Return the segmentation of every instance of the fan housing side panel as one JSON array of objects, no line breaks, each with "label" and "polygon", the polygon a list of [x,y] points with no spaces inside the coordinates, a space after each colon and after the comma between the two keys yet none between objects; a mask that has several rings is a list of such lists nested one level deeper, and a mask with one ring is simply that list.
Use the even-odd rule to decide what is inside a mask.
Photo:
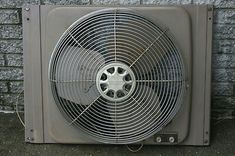
[{"label": "fan housing side panel", "polygon": [[25,141],[33,143],[44,143],[43,116],[42,92],[41,61],[41,47],[40,16],[40,6],[30,6],[30,9],[28,9],[28,5],[22,8],[23,33],[23,47],[24,53],[23,52],[24,69],[24,104],[25,126]]}]

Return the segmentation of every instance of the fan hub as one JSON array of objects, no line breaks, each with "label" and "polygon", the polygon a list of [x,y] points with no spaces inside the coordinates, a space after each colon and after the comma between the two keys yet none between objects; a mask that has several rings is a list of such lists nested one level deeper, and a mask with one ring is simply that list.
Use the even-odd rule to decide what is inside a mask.
[{"label": "fan hub", "polygon": [[116,72],[110,75],[107,75],[107,85],[108,87],[116,92],[119,90],[122,90],[125,84],[124,77],[123,75],[119,74],[117,73],[119,72]]},{"label": "fan hub", "polygon": [[98,73],[96,78],[96,82],[97,88],[101,95],[105,98],[112,101],[119,101],[123,100],[127,98],[133,93],[135,86],[135,77],[133,72],[130,68],[130,67],[122,63],[113,63],[109,64],[100,69]]}]

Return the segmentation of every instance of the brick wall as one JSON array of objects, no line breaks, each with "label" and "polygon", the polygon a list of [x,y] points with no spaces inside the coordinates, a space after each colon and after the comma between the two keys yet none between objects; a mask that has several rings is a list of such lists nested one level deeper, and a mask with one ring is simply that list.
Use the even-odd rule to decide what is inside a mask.
[{"label": "brick wall", "polygon": [[[132,5],[143,4],[147,5],[152,4],[164,5],[165,4],[213,4],[215,8],[214,15],[213,59],[212,72],[213,72],[212,89],[212,116],[217,119],[226,118],[230,118],[235,116],[235,0],[1,0],[0,3],[0,111],[14,111],[17,98],[17,96],[23,89],[23,78],[22,55],[23,51],[22,46],[22,31],[21,10],[21,6],[25,4],[45,4],[49,5],[58,4],[90,5],[91,2],[95,5],[116,4]],[[20,96],[19,100],[20,108],[23,111],[23,96]]]}]

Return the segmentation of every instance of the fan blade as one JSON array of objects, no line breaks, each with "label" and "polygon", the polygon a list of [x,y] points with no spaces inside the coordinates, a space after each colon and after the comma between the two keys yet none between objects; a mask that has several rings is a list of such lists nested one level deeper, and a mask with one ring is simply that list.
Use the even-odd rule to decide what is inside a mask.
[{"label": "fan blade", "polygon": [[[135,64],[132,69],[136,73],[137,77],[136,79],[140,79],[138,80],[144,79],[148,80],[152,79],[159,80],[176,80],[174,81],[180,80],[184,80],[184,78],[182,74],[182,68],[180,68],[181,64],[175,61],[173,61],[179,59],[179,56],[171,54],[173,55],[169,56],[165,54],[166,55],[159,56],[158,60],[154,61],[151,61],[150,57],[146,56],[144,56],[138,60]],[[149,61],[149,63],[145,63],[148,61]]]},{"label": "fan blade", "polygon": [[98,52],[87,49],[81,47],[67,46],[61,55],[58,59],[56,66],[56,70],[55,75],[57,91],[59,96],[65,99],[73,102],[77,104],[85,105],[89,105],[93,101],[99,96],[99,94],[96,88],[95,81],[97,72],[102,65],[105,64],[105,60],[103,56]]},{"label": "fan blade", "polygon": [[[137,87],[138,92],[131,96],[128,100],[118,103],[116,103],[116,109],[115,113],[109,113],[115,115],[111,115],[111,117],[117,130],[116,130],[118,134],[116,135],[124,135],[125,130],[122,132],[121,127],[127,127],[131,125],[138,129],[144,127],[144,123],[154,122],[157,118],[160,115],[161,111],[160,105],[158,100],[159,100],[156,94],[153,89],[145,85],[139,85],[138,89]],[[130,107],[130,109],[125,109],[127,110],[123,111],[123,106],[126,105],[126,107]],[[113,109],[112,112],[114,112]],[[143,122],[142,123],[142,124],[139,123]],[[134,124],[137,123],[139,124]]]}]

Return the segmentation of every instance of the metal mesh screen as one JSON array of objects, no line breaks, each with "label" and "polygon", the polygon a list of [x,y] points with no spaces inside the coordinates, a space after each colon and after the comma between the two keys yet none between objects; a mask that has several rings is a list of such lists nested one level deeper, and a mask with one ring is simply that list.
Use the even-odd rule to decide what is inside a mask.
[{"label": "metal mesh screen", "polygon": [[67,29],[61,37],[56,46],[51,57],[49,68],[49,78],[54,99],[58,107],[69,122],[68,126],[73,125],[77,127],[93,139],[104,143],[125,144],[141,141],[151,136],[159,131],[170,122],[177,112],[183,101],[185,89],[185,72],[183,60],[180,52],[177,48],[169,34],[168,29],[161,28],[150,20],[128,9],[105,9],[88,14],[77,21]]}]

